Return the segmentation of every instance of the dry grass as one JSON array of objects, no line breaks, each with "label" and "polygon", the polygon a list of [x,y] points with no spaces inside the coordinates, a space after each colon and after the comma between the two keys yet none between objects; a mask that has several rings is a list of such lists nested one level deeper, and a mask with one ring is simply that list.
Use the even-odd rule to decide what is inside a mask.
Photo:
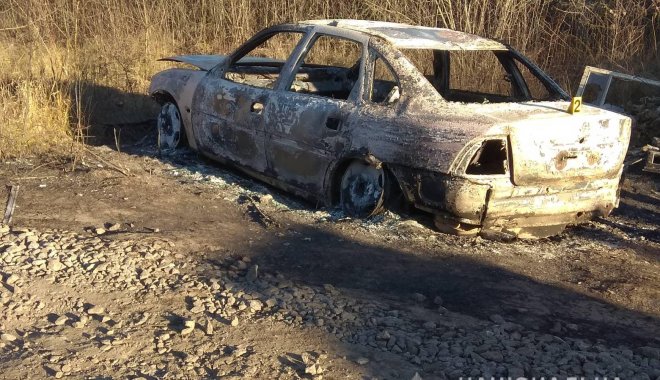
[{"label": "dry grass", "polygon": [[556,2],[525,0],[363,0],[275,0],[266,2],[259,0],[160,0],[5,0],[0,5],[0,158],[40,153],[67,144],[90,123],[121,123],[151,118],[153,110],[144,96],[151,75],[164,67],[156,58],[177,53],[222,53],[232,49],[259,29],[276,23],[314,18],[340,17],[374,19],[452,28],[503,40],[521,50],[546,69],[564,86],[572,90],[585,64],[604,66],[624,71],[643,71],[648,69],[647,64],[658,62],[658,38],[655,34],[660,28],[660,0],[560,0]]}]

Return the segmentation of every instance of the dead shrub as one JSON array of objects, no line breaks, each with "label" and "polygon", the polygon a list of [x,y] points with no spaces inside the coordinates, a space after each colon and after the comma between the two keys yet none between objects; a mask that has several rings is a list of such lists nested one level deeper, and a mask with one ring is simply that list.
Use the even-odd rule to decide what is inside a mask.
[{"label": "dead shrub", "polygon": [[645,71],[658,62],[658,38],[660,7],[658,0],[560,0],[556,1],[506,0],[365,0],[360,2],[345,0],[225,0],[196,2],[188,0],[4,0],[0,5],[0,158],[40,153],[80,135],[87,124],[150,119],[154,108],[137,96],[145,93],[151,75],[165,67],[157,58],[178,53],[214,54],[227,52],[262,28],[277,23],[316,18],[363,18],[451,28],[498,39],[511,44],[540,64],[565,87],[572,91],[585,64],[603,66],[623,71]]}]

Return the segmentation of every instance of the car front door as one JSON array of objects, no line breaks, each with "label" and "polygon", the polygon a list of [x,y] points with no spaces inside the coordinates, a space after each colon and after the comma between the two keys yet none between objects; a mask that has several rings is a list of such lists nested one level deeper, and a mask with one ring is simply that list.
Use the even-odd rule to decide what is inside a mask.
[{"label": "car front door", "polygon": [[258,172],[265,172],[267,168],[265,149],[264,109],[273,97],[274,90],[286,61],[301,41],[304,33],[297,31],[277,31],[256,36],[231,56],[222,68],[212,70],[198,87],[193,99],[192,121],[196,128],[196,141],[200,150],[206,155],[222,160],[230,161],[244,168],[252,169]]},{"label": "car front door", "polygon": [[270,173],[279,179],[291,184],[312,195],[317,195],[324,187],[324,180],[328,167],[349,147],[347,132],[353,120],[363,77],[364,55],[364,44],[353,40],[328,34],[315,34],[312,38],[288,78],[282,80],[281,86],[270,101],[265,110],[266,142],[266,149]]}]

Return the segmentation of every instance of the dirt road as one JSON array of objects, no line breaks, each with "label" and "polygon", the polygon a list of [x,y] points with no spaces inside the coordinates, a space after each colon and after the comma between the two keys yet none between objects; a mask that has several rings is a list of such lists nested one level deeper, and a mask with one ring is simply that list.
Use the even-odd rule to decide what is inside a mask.
[{"label": "dirt road", "polygon": [[7,162],[0,167],[3,183],[21,184],[12,227],[0,227],[0,379],[67,377],[100,379],[271,378],[443,379],[463,376],[504,377],[576,376],[656,379],[660,376],[660,207],[657,178],[637,173],[627,175],[621,206],[613,217],[569,229],[560,236],[536,241],[495,242],[478,238],[459,238],[434,232],[423,215],[402,216],[389,213],[369,221],[349,220],[336,211],[320,210],[187,152],[161,157],[145,147],[126,154],[100,147],[73,171],[70,165],[31,161]]}]

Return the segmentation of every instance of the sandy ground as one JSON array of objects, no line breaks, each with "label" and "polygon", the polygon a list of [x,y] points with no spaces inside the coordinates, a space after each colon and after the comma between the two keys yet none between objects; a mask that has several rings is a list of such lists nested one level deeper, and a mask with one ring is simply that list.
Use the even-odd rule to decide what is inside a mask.
[{"label": "sandy ground", "polygon": [[559,236],[535,241],[495,242],[476,237],[454,237],[432,231],[425,216],[386,214],[367,221],[347,219],[335,210],[322,210],[185,151],[165,158],[144,147],[124,154],[99,146],[78,166],[29,160],[3,163],[0,168],[3,183],[21,185],[12,226],[0,228],[0,334],[0,379],[65,377],[98,379],[271,378],[443,379],[464,376],[574,376],[655,379],[660,378],[660,212],[659,179],[632,169],[624,181],[621,206],[612,217],[568,229]]}]

